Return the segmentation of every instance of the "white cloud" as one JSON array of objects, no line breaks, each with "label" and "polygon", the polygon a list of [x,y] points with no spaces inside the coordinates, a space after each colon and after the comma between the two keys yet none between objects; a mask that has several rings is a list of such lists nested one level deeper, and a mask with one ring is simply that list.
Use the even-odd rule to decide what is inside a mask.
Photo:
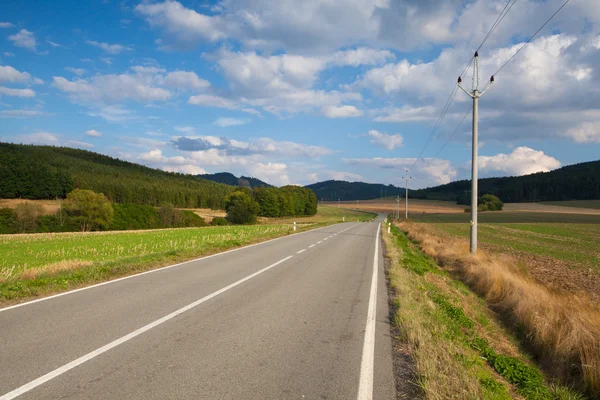
[{"label": "white cloud", "polygon": [[577,126],[568,130],[566,135],[571,138],[578,143],[600,143],[600,122],[583,122]]},{"label": "white cloud", "polygon": [[134,50],[131,47],[119,44],[109,44],[105,42],[90,41],[86,41],[85,43],[101,49],[105,52],[109,54],[116,55],[121,53],[121,52]]},{"label": "white cloud", "polygon": [[86,135],[92,137],[101,137],[102,135],[102,133],[96,130],[92,129],[93,130],[88,130],[83,133]]},{"label": "white cloud", "polygon": [[0,111],[0,118],[28,118],[38,116],[48,115],[49,114],[42,111],[36,110],[16,109],[18,110],[4,110]]},{"label": "white cloud", "polygon": [[349,105],[345,105],[343,106],[327,106],[322,109],[323,114],[329,118],[336,118],[355,117],[362,116],[363,112],[356,107]]},{"label": "white cloud", "polygon": [[10,52],[4,52],[4,54],[3,52],[4,56],[9,57],[14,57],[15,55],[14,53]]},{"label": "white cloud", "polygon": [[84,75],[86,72],[86,70],[82,68],[65,67],[64,69],[75,74],[76,75],[80,77]]},{"label": "white cloud", "polygon": [[185,133],[189,135],[193,135],[195,132],[195,128],[191,126],[175,126],[175,128],[173,128],[179,132]]},{"label": "white cloud", "polygon": [[402,146],[403,141],[403,137],[398,134],[388,135],[390,134],[380,132],[376,130],[371,130],[366,134],[371,138],[370,142],[377,145],[382,146],[388,149],[388,150],[392,150],[396,147]]},{"label": "white cloud", "polygon": [[0,28],[9,28],[14,27],[14,24],[13,24],[9,22],[0,22]]},{"label": "white cloud", "polygon": [[325,173],[328,177],[329,179],[346,181],[353,182],[360,181],[364,181],[365,179],[362,175],[354,173],[349,172],[339,171],[330,170]]},{"label": "white cloud", "polygon": [[198,105],[202,106],[232,109],[236,107],[236,102],[232,100],[226,99],[218,96],[201,94],[202,95],[198,95],[192,96],[188,99],[188,104]]},{"label": "white cloud", "polygon": [[21,135],[15,140],[20,143],[29,144],[51,145],[58,146],[65,146],[83,148],[93,148],[94,146],[89,143],[66,139],[64,139],[63,135],[57,134],[52,133],[44,131],[40,131],[31,134]]},{"label": "white cloud", "polygon": [[93,116],[97,116],[102,118],[110,122],[123,122],[129,120],[139,118],[129,110],[119,106],[104,106],[92,112],[88,113],[88,115]]},{"label": "white cloud", "polygon": [[18,97],[26,98],[35,97],[35,94],[36,95],[34,91],[30,89],[15,89],[11,88],[3,87],[0,86],[0,97],[3,95]]},{"label": "white cloud", "polygon": [[56,48],[59,47],[65,47],[55,42],[48,40],[46,42],[51,45],[51,46]]},{"label": "white cloud", "polygon": [[30,50],[36,50],[36,40],[33,33],[25,29],[22,29],[17,33],[9,36],[9,40],[11,40],[15,46],[20,47],[26,48]]},{"label": "white cloud", "polygon": [[385,108],[380,110],[375,110],[376,113],[383,113],[373,119],[378,122],[396,122],[400,123],[407,122],[417,122],[438,119],[438,110],[433,106],[426,106],[418,107],[404,106],[400,108],[394,107]]},{"label": "white cloud", "polygon": [[455,179],[457,175],[457,171],[448,160],[429,158],[422,159],[415,163],[416,158],[387,158],[376,157],[372,158],[347,158],[343,159],[345,164],[361,167],[373,167],[391,171],[397,171],[396,175],[404,173],[405,169],[411,169],[411,175],[415,183],[415,187],[425,187],[448,183]]},{"label": "white cloud", "polygon": [[179,89],[187,89],[202,90],[207,88],[211,85],[208,81],[199,78],[196,73],[188,71],[175,71],[169,73],[164,77],[163,84],[166,86]]},{"label": "white cloud", "polygon": [[287,171],[287,165],[283,163],[272,163],[274,162],[263,163],[259,162],[248,165],[248,170],[252,176],[271,184],[278,186],[288,185],[290,181]]},{"label": "white cloud", "polygon": [[561,163],[553,157],[547,155],[542,151],[537,151],[528,147],[523,146],[515,148],[510,154],[499,154],[492,156],[478,156],[478,163],[483,175],[491,176],[496,173],[500,173],[503,175],[517,175],[517,176],[530,174],[538,172],[547,172],[560,167]]},{"label": "white cloud", "polygon": [[173,35],[179,41],[189,45],[198,40],[216,41],[226,36],[221,29],[222,22],[218,16],[214,17],[198,13],[193,10],[186,8],[176,1],[166,1],[162,3],[148,4],[143,3],[136,6],[135,10],[144,16],[150,25],[163,28],[167,33]]},{"label": "white cloud", "polygon": [[4,66],[0,65],[0,82],[21,83],[26,83],[30,82],[32,78],[30,74],[26,72],[21,72],[10,66]]},{"label": "white cloud", "polygon": [[213,124],[220,127],[224,127],[237,126],[246,124],[250,122],[251,121],[247,119],[243,119],[231,118],[221,117],[214,121]]}]

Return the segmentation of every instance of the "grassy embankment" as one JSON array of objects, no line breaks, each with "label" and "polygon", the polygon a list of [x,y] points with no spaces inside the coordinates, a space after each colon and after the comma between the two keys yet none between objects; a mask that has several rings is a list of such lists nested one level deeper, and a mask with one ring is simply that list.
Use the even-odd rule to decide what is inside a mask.
[{"label": "grassy embankment", "polygon": [[[403,264],[412,274],[400,268],[402,277],[407,283],[392,279],[393,284],[400,288],[399,305],[396,312],[398,321],[405,331],[417,332],[416,337],[408,338],[414,345],[418,370],[423,386],[432,385],[433,393],[451,385],[453,379],[470,380],[471,386],[465,384],[463,398],[501,398],[488,394],[478,396],[477,392],[487,390],[481,378],[477,387],[478,368],[462,363],[465,347],[484,359],[493,370],[514,386],[515,393],[530,399],[557,399],[578,398],[576,393],[561,386],[548,386],[541,375],[518,350],[514,343],[507,347],[503,347],[511,342],[510,335],[486,337],[490,332],[502,333],[500,325],[491,330],[472,308],[474,304],[494,322],[494,318],[486,309],[486,303],[501,319],[503,325],[512,331],[536,358],[537,362],[552,380],[574,385],[594,398],[600,398],[600,312],[587,298],[559,293],[532,279],[514,257],[493,255],[481,251],[477,257],[470,256],[465,241],[449,237],[440,237],[430,225],[403,223],[400,228],[408,232],[408,237],[398,230],[396,234]],[[434,353],[427,356],[455,366],[448,371],[434,362],[420,361],[420,357],[429,351]],[[450,306],[437,298],[436,289],[431,289],[431,284],[449,296]],[[460,333],[458,339],[447,331],[458,323]],[[459,282],[451,278],[459,279],[481,297],[475,296]],[[454,307],[461,310],[471,322],[466,322]],[[420,249],[445,269],[439,269]],[[418,303],[425,293],[429,301]],[[454,347],[457,343],[464,345],[459,351]],[[432,394],[430,398],[446,398]],[[447,314],[440,318],[436,313]],[[446,351],[451,355],[444,358]],[[462,364],[462,369],[455,371]]]},{"label": "grassy embankment", "polygon": [[[215,253],[229,249],[291,234],[291,224],[276,220],[273,224],[242,226],[229,226],[113,232],[63,233],[7,235],[0,235],[0,306],[40,296],[83,286]],[[317,216],[304,218],[312,222],[298,225],[298,232],[342,221],[342,217],[366,220],[374,218],[372,214],[351,212],[347,213],[327,207],[319,207]]]}]

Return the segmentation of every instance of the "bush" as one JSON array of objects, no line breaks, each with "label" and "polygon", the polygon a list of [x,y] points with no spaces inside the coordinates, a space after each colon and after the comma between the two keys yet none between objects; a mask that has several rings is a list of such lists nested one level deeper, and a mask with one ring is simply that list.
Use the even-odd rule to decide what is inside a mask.
[{"label": "bush", "polygon": [[220,226],[229,225],[229,223],[227,219],[223,217],[214,217],[210,224],[214,226]]},{"label": "bush", "polygon": [[110,230],[125,230],[148,229],[154,229],[163,227],[162,222],[156,209],[152,206],[135,204],[113,204],[114,214],[112,222],[108,228]]},{"label": "bush", "polygon": [[68,215],[78,222],[81,231],[89,231],[93,229],[106,229],[112,223],[114,212],[113,207],[106,197],[101,193],[96,193],[90,190],[75,189],[67,195],[66,199],[63,203],[62,207]]},{"label": "bush", "polygon": [[237,190],[225,196],[225,206],[227,213],[227,219],[230,223],[237,224],[251,224],[256,222],[256,218],[260,209],[259,205],[246,191]]},{"label": "bush", "polygon": [[205,226],[207,225],[203,218],[199,216],[192,211],[188,210],[174,210],[174,214],[173,227],[194,227]]},{"label": "bush", "polygon": [[39,217],[43,214],[43,208],[40,204],[26,203],[20,203],[15,207],[14,212],[15,219],[17,227],[19,233],[34,232],[37,227],[37,221]]},{"label": "bush", "polygon": [[0,208],[0,234],[8,234],[17,233],[18,231],[16,219],[14,212],[11,208]]}]

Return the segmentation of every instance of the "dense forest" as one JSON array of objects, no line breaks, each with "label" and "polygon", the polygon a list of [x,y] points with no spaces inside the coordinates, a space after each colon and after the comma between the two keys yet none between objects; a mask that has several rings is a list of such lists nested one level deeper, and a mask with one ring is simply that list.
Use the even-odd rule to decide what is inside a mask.
[{"label": "dense forest", "polygon": [[241,176],[239,178],[232,174],[227,172],[219,172],[221,173],[208,174],[204,174],[198,175],[198,177],[204,179],[233,186],[248,187],[248,188],[265,187],[271,187],[273,186],[256,178],[250,177]]},{"label": "dense forest", "polygon": [[46,199],[63,198],[74,188],[87,189],[104,194],[112,202],[122,204],[130,203],[157,206],[165,202],[172,203],[175,207],[202,208],[222,208],[224,197],[231,191],[232,187],[183,174],[167,172],[124,161],[89,151],[62,147],[25,145],[0,143],[0,198]]},{"label": "dense forest", "polygon": [[354,200],[365,200],[398,195],[404,196],[405,192],[404,188],[396,187],[392,185],[374,184],[359,182],[350,182],[335,180],[329,180],[305,186],[313,191],[319,200],[330,201],[337,201],[338,199],[343,201]]},{"label": "dense forest", "polygon": [[[593,161],[566,166],[556,170],[515,177],[489,178],[479,179],[479,194],[492,194],[498,197],[505,203],[516,202],[556,201],[573,200],[585,200],[600,199],[600,161]],[[470,195],[471,184],[470,180],[461,180],[444,185],[420,190],[409,191],[409,195],[414,198],[448,200],[458,201],[464,204],[470,203],[460,199],[468,199]]]},{"label": "dense forest", "polygon": [[[600,199],[600,161],[593,161],[566,166],[553,171],[514,177],[490,178],[479,179],[479,194],[491,194],[497,196],[505,203],[516,202],[527,202]],[[330,180],[313,184],[306,186],[314,191],[319,199],[333,201],[340,200],[366,200],[389,196],[404,195],[404,189],[390,185],[371,184],[359,182],[350,182]],[[409,197],[423,199],[457,201],[461,204],[469,204],[471,184],[470,180],[460,180],[443,185],[417,190],[409,190]]]}]

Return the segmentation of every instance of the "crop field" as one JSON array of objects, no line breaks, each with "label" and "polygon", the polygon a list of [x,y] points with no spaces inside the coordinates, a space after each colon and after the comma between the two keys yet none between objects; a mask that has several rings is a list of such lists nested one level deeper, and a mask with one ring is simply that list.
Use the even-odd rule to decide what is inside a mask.
[{"label": "crop field", "polygon": [[342,222],[343,219],[348,222],[357,221],[361,222],[368,221],[374,218],[375,214],[368,212],[359,211],[347,208],[323,205],[318,205],[317,214],[313,216],[299,217],[269,218],[259,218],[259,222],[262,224],[281,224],[293,224],[294,221],[299,225],[321,223]]},{"label": "crop field", "polygon": [[[479,213],[479,244],[481,248],[497,253],[513,255],[519,260],[519,268],[525,271],[539,281],[553,288],[573,292],[583,292],[595,299],[600,301],[600,224],[600,216],[594,215],[541,213],[504,212]],[[464,239],[464,247],[468,246],[469,230],[469,214],[457,214],[453,215],[431,215],[415,218],[415,221],[429,223],[440,236],[460,237]]]},{"label": "crop field", "polygon": [[[458,205],[454,202],[446,201],[409,199],[409,215],[437,213],[464,213],[464,206]],[[396,200],[392,198],[381,199],[340,202],[340,208],[358,209],[366,211],[377,212],[393,213],[397,206]],[[400,213],[404,216],[405,205],[405,201],[402,197],[400,200]],[[325,203],[326,204],[337,208],[338,202]]]},{"label": "crop field", "polygon": [[565,201],[545,202],[541,203],[543,204],[556,206],[569,207],[581,208],[596,209],[600,209],[600,200],[573,200],[571,201]]}]

